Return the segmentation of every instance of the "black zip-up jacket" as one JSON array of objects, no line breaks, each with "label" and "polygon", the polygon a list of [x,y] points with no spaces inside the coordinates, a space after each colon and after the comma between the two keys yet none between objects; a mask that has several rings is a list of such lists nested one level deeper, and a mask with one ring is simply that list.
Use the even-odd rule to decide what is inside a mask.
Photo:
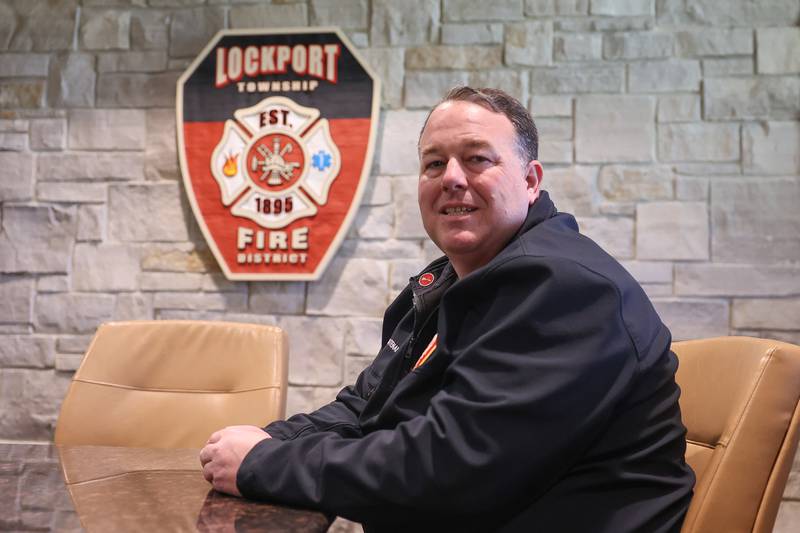
[{"label": "black zip-up jacket", "polygon": [[[385,312],[382,348],[374,362],[331,403],[311,414],[297,415],[264,428],[275,438],[259,442],[245,458],[237,474],[237,486],[244,496],[315,508],[363,523],[368,531],[652,532],[678,532],[691,497],[695,477],[684,461],[685,435],[678,404],[679,390],[673,378],[678,361],[669,349],[671,338],[640,286],[617,262],[579,232],[573,216],[558,213],[545,192],[531,207],[521,230],[497,256],[486,265],[459,280],[445,257],[423,270],[435,280],[425,287],[416,276]],[[437,331],[439,347],[423,365],[410,370]]]}]

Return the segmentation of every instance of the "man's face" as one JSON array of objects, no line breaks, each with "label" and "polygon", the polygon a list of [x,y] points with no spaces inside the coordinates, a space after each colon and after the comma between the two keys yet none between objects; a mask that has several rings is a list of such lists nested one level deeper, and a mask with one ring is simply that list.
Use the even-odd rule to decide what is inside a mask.
[{"label": "man's face", "polygon": [[485,264],[501,251],[526,218],[528,206],[538,197],[542,168],[538,161],[523,162],[518,152],[514,127],[506,116],[470,102],[450,101],[440,105],[432,112],[420,140],[420,173],[418,197],[423,224],[430,237],[448,257],[460,278]]}]

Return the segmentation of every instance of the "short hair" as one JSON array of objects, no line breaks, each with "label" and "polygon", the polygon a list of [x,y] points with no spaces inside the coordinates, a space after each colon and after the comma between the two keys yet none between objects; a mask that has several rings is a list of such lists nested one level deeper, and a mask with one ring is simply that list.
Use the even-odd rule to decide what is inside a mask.
[{"label": "short hair", "polygon": [[507,117],[515,129],[518,154],[525,164],[538,158],[538,132],[535,124],[529,112],[517,99],[500,89],[488,88],[474,88],[467,86],[455,86],[429,112],[420,131],[420,140],[432,113],[439,105],[451,101],[464,101],[474,103],[496,113],[501,113]]}]

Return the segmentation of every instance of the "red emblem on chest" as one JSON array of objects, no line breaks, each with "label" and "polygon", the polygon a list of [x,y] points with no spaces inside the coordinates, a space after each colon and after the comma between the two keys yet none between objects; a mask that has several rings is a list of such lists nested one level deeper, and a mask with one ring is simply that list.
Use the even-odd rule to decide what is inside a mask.
[{"label": "red emblem on chest", "polygon": [[421,276],[420,277],[418,281],[419,285],[426,287],[430,285],[434,282],[435,278],[433,274],[431,273],[426,273]]}]

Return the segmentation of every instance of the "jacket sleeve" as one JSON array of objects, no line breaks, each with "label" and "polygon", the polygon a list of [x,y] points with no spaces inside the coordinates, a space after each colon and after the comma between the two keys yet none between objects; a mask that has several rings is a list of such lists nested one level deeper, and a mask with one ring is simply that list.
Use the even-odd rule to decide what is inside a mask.
[{"label": "jacket sleeve", "polygon": [[[263,440],[247,455],[238,472],[237,485],[244,496],[321,509],[361,522],[400,522],[412,515],[417,518],[486,512],[500,501],[512,502],[522,494],[528,499],[542,493],[578,459],[608,423],[610,413],[627,389],[636,369],[636,354],[621,317],[620,297],[614,285],[579,265],[567,261],[549,262],[520,257],[489,272],[463,279],[443,300],[439,323],[440,343],[435,357],[446,357],[450,361],[443,375],[441,388],[433,397],[425,413],[397,425],[392,430],[380,430],[356,438],[330,433],[316,433],[291,441]],[[414,372],[425,372],[430,362]]]}]

